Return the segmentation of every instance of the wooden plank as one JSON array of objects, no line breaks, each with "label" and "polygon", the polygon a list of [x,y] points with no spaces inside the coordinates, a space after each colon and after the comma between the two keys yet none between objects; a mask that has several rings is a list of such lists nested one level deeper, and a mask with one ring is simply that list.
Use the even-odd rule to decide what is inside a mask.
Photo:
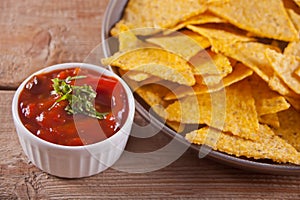
[{"label": "wooden plank", "polygon": [[1,27],[0,36],[0,88],[16,88],[22,80],[34,71],[56,63],[69,62],[82,62],[92,49],[94,49],[101,41],[100,35],[101,31],[102,17],[104,13],[108,0],[70,0],[62,1],[58,0],[44,1],[32,0],[22,1],[6,0],[0,2],[0,23]]}]

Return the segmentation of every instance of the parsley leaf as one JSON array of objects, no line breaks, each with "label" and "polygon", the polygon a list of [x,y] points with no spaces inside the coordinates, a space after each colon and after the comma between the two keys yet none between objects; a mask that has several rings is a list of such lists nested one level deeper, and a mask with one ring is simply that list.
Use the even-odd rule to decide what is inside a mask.
[{"label": "parsley leaf", "polygon": [[54,89],[51,93],[51,94],[55,94],[60,96],[60,98],[56,100],[56,102],[48,109],[52,109],[55,105],[57,103],[63,100],[67,100],[69,104],[66,106],[65,110],[70,114],[78,114],[78,113],[82,114],[99,119],[104,119],[104,117],[109,113],[101,113],[97,111],[96,110],[92,102],[95,98],[97,94],[95,90],[89,85],[75,86],[69,83],[73,80],[79,79],[86,78],[86,76],[75,76],[73,77],[69,76],[65,79],[61,79],[57,78],[52,79],[53,84],[52,85]]}]

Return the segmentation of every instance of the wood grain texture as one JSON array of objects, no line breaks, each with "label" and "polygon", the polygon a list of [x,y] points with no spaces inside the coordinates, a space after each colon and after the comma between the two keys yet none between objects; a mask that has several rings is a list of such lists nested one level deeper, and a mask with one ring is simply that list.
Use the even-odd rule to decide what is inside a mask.
[{"label": "wood grain texture", "polygon": [[[0,117],[0,199],[152,199],[300,199],[300,176],[282,176],[259,174],[240,170],[206,159],[198,159],[196,151],[188,150],[182,154],[179,159],[175,160],[165,167],[146,173],[129,173],[130,169],[140,168],[144,169],[160,162],[165,154],[155,157],[147,157],[142,154],[160,149],[170,143],[171,139],[159,131],[152,137],[142,138],[130,137],[125,151],[131,153],[138,153],[142,156],[137,160],[132,160],[124,153],[121,158],[113,167],[95,176],[79,179],[62,179],[46,174],[31,164],[23,153],[16,134],[11,115],[11,103],[15,88],[31,72],[51,64],[72,61],[82,61],[88,54],[100,41],[101,22],[108,0],[52,0],[48,1],[32,0],[1,0],[0,5],[0,89]],[[135,123],[141,125],[147,125],[144,119],[136,113]],[[139,129],[134,129],[135,133]]]},{"label": "wood grain texture", "polygon": [[32,72],[55,63],[70,62],[80,62],[88,55],[91,50],[99,44],[101,40],[100,35],[102,19],[108,0],[65,0],[67,1],[55,0],[48,1],[32,0],[17,1],[11,0],[0,1],[0,23],[1,27],[0,36],[0,88],[16,88],[21,81]]}]

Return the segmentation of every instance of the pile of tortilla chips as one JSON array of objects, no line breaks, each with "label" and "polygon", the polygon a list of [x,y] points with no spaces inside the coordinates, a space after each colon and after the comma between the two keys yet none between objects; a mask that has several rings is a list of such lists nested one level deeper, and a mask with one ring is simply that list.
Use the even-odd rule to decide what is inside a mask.
[{"label": "pile of tortilla chips", "polygon": [[[186,139],[192,143],[209,146],[216,150],[224,152],[228,154],[255,159],[269,159],[279,163],[300,164],[300,7],[298,0],[225,0],[187,0],[168,0],[164,1],[152,0],[129,0],[122,18],[111,30],[111,34],[119,39],[119,51],[110,57],[102,60],[104,64],[115,67],[122,76],[137,94],[172,128],[179,133],[185,134]],[[195,127],[192,131],[188,127]]]}]

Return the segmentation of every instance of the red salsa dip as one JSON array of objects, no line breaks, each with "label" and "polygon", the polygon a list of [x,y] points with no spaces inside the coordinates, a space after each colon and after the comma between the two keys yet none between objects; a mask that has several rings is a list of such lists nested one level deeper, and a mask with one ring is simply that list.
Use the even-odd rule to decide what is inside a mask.
[{"label": "red salsa dip", "polygon": [[[127,97],[124,89],[117,79],[101,74],[98,72],[86,69],[74,67],[74,68],[56,70],[46,73],[35,75],[27,82],[19,98],[19,115],[22,122],[27,129],[33,134],[42,139],[55,144],[70,146],[78,146],[96,143],[108,138],[117,132],[124,123],[128,113],[128,106]],[[59,92],[54,88],[61,88]]]}]

